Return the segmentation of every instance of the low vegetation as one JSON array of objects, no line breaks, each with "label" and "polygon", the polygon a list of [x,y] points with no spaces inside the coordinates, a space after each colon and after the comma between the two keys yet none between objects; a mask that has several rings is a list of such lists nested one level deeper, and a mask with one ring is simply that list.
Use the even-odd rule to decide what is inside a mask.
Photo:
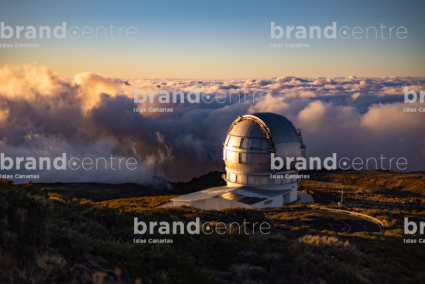
[{"label": "low vegetation", "polygon": [[[425,283],[425,253],[424,244],[407,244],[402,241],[407,238],[421,239],[424,235],[403,235],[404,216],[416,222],[425,221],[425,209],[422,202],[422,192],[383,187],[377,188],[319,180],[303,181],[302,190],[312,192],[314,197],[322,198],[321,203],[331,208],[337,208],[336,203],[340,198],[341,185],[345,186],[348,199],[344,199],[344,209],[356,211],[373,216],[383,221],[386,228],[385,233],[344,233],[344,223],[316,212],[300,211],[272,212],[238,208],[219,210],[202,210],[188,207],[170,208],[157,208],[177,195],[163,195],[97,200],[49,191],[35,184],[17,186],[6,180],[0,180],[0,283],[269,283]],[[147,223],[151,221],[164,222],[182,221],[186,224],[199,217],[202,223],[210,222],[212,227],[219,226],[219,221],[225,224],[246,222],[240,233],[228,230],[222,234],[178,234],[162,235],[157,231],[151,234],[134,235],[133,228],[134,217]],[[396,198],[415,198],[421,201],[399,203],[384,202],[372,200],[380,194],[390,195]],[[270,224],[271,229],[268,234],[261,234],[258,229],[260,223]],[[148,239],[170,239],[172,243],[153,244]],[[358,199],[353,196],[366,193],[368,198]],[[134,238],[143,239],[148,243],[133,243]],[[397,190],[397,194],[392,195],[390,190]]]}]

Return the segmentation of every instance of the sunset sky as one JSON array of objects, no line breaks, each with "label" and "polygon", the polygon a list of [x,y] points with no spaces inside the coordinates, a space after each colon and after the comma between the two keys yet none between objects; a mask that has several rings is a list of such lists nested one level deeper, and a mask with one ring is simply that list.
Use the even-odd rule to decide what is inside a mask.
[{"label": "sunset sky", "polygon": [[[0,48],[0,66],[9,63],[37,63],[49,67],[63,77],[71,77],[80,72],[88,71],[119,78],[197,78],[208,79],[249,78],[262,78],[286,76],[312,77],[365,76],[372,77],[395,76],[425,77],[425,62],[424,49],[425,39],[423,14],[425,1],[343,1],[300,1],[296,2],[270,1],[178,1],[1,1],[0,6],[0,21],[13,28],[17,26],[49,26],[53,28],[66,22],[68,29],[74,26],[82,29],[89,25],[93,30],[97,27],[136,27],[138,36],[134,39],[107,39],[35,39],[0,39],[0,43],[38,43],[40,48]],[[364,29],[373,25],[380,32],[381,23],[385,27],[383,36],[387,39],[378,38],[346,39],[308,39],[271,39],[271,21],[282,27],[291,26],[319,26],[323,29],[336,21],[338,29],[345,26],[351,29],[358,26]],[[300,43],[309,44],[309,48],[271,48],[269,43]],[[394,32],[400,25],[407,29],[407,39],[398,39]],[[394,27],[392,38],[388,39],[389,27]]]},{"label": "sunset sky", "polygon": [[[135,157],[139,162],[138,171],[114,172],[43,171],[39,181],[62,181],[135,182],[140,183],[152,181],[152,176],[160,176],[172,181],[186,181],[212,170],[224,170],[222,144],[231,123],[240,115],[262,112],[271,112],[283,115],[302,131],[308,156],[324,158],[336,153],[341,158],[402,157],[408,160],[407,171],[425,171],[425,112],[405,112],[406,107],[424,108],[424,103],[405,104],[404,99],[405,86],[419,95],[425,88],[425,38],[424,1],[309,1],[178,1],[1,1],[0,6],[0,84],[0,151],[11,157],[31,156],[56,158],[66,152],[69,157],[108,157],[112,154],[125,157]],[[206,103],[134,104],[134,87],[144,91],[159,90],[190,92],[199,87],[201,92],[267,92],[272,96],[266,104],[258,100],[247,102]],[[377,39],[372,31],[370,38],[342,38],[340,31],[366,30],[369,26],[377,28]],[[308,30],[306,39],[286,38],[287,26],[304,27]],[[163,107],[174,109],[169,113],[134,112],[135,108]],[[54,38],[53,30],[66,22],[67,39]],[[271,22],[285,30],[284,37],[271,39]],[[81,32],[86,26],[86,31],[100,29],[99,38],[83,39]],[[309,26],[320,26],[323,37],[309,39]],[[336,39],[325,38],[324,29],[336,22]],[[51,39],[40,38],[39,26],[51,27]],[[37,29],[37,39],[24,38],[29,26]],[[128,38],[124,31],[131,27],[138,31],[135,39]],[[408,31],[399,38],[395,32],[400,28]],[[286,47],[290,44],[304,44],[310,47]],[[17,39],[17,26],[25,27]],[[117,38],[119,27],[124,27],[121,38]],[[40,47],[15,47],[20,44]],[[107,38],[100,26],[107,29]],[[115,28],[111,38],[111,23]],[[283,47],[270,47],[272,43]],[[393,29],[390,40],[389,28]]]}]

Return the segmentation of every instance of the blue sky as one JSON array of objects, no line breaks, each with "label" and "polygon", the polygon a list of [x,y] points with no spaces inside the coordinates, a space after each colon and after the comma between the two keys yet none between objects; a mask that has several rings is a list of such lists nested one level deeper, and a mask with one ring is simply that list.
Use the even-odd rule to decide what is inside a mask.
[{"label": "blue sky", "polygon": [[[0,43],[39,43],[39,48],[1,48],[0,64],[37,62],[50,68],[64,77],[71,77],[79,72],[88,71],[123,78],[262,78],[289,75],[305,77],[367,76],[371,77],[394,76],[425,76],[425,64],[424,48],[425,38],[423,13],[425,6],[423,1],[299,1],[288,2],[276,1],[128,1],[10,1],[0,3],[0,21],[9,26],[35,26],[46,25],[54,27],[66,21],[68,29],[74,25],[81,29],[87,26],[93,28],[101,26],[134,26],[138,31],[136,39],[97,39],[59,40],[0,39]],[[290,26],[319,26],[323,28],[337,21],[337,28],[345,26],[352,28],[358,26],[364,29],[372,25],[378,29],[382,24],[387,27],[384,36],[388,38],[388,28],[404,26],[408,31],[406,39],[385,39],[332,39],[277,39],[270,39],[270,22],[283,27]],[[269,43],[290,44],[309,44],[307,48],[291,47],[271,48]]]}]

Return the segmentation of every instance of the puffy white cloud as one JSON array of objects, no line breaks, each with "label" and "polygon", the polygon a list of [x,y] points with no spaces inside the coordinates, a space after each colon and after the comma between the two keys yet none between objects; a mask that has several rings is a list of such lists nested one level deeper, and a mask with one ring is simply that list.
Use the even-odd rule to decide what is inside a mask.
[{"label": "puffy white cloud", "polygon": [[351,96],[352,99],[355,100],[362,94],[358,93],[360,92],[356,93],[352,95]]},{"label": "puffy white cloud", "polygon": [[325,105],[321,102],[320,101],[316,101],[311,103],[304,109],[299,113],[298,118],[301,126],[308,131],[313,132],[319,132],[323,129],[322,125],[324,122],[326,114],[326,109]]},{"label": "puffy white cloud", "polygon": [[[362,116],[360,126],[376,133],[389,132],[400,133],[404,135],[414,134],[418,131],[425,131],[425,126],[424,122],[425,116],[425,112],[419,112],[419,108],[424,108],[424,104],[418,103],[413,104],[397,103],[392,104],[376,104],[369,107],[369,111]],[[415,108],[418,112],[405,112],[405,108]]]},{"label": "puffy white cloud", "polygon": [[248,113],[269,112],[280,113],[289,108],[289,104],[285,101],[287,101],[285,97],[275,97],[269,96],[271,97],[263,98],[264,102],[259,102],[258,98],[256,102],[256,103],[251,105],[248,110]]}]

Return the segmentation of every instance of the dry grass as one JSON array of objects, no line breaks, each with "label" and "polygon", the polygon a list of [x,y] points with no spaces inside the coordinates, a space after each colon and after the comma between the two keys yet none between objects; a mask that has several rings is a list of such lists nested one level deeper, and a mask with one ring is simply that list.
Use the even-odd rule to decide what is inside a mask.
[{"label": "dry grass", "polygon": [[[385,234],[363,232],[352,234],[342,232],[343,223],[330,217],[310,212],[265,212],[245,209],[203,210],[188,207],[172,208],[156,208],[160,204],[164,203],[177,195],[136,197],[111,200],[99,200],[70,197],[50,192],[47,199],[28,196],[44,193],[36,188],[12,188],[8,185],[0,190],[0,215],[3,237],[0,247],[3,251],[0,257],[0,269],[9,270],[6,274],[0,272],[0,279],[10,279],[9,283],[30,283],[28,279],[48,283],[61,283],[58,279],[71,276],[72,281],[60,280],[65,283],[158,283],[348,283],[421,283],[425,278],[425,250],[422,244],[403,244],[403,217],[418,221],[425,221],[425,210],[421,203],[409,199],[422,199],[421,191],[410,191],[418,181],[410,185],[403,179],[401,188],[387,187],[373,187],[376,181],[353,180],[349,173],[343,173],[343,178],[328,176],[329,180],[303,181],[303,189],[311,191],[332,208],[338,200],[340,185],[346,186],[347,199],[344,208],[373,216],[383,221],[386,226]],[[202,222],[242,222],[247,219],[250,225],[256,222],[268,222],[273,225],[269,235],[254,234],[170,235],[165,237],[173,239],[173,244],[132,244],[133,235],[133,220],[135,216],[144,221],[177,221],[188,222],[199,216]],[[165,238],[155,231],[150,238]],[[20,228],[24,228],[37,242],[29,238],[27,233],[23,234]],[[4,226],[19,223],[22,227]],[[394,198],[391,202],[384,202],[384,198]],[[388,173],[378,173],[383,178]],[[422,236],[416,235],[408,238],[418,238]],[[18,272],[14,272],[13,267],[17,267]],[[6,247],[5,243],[14,245]]]}]

